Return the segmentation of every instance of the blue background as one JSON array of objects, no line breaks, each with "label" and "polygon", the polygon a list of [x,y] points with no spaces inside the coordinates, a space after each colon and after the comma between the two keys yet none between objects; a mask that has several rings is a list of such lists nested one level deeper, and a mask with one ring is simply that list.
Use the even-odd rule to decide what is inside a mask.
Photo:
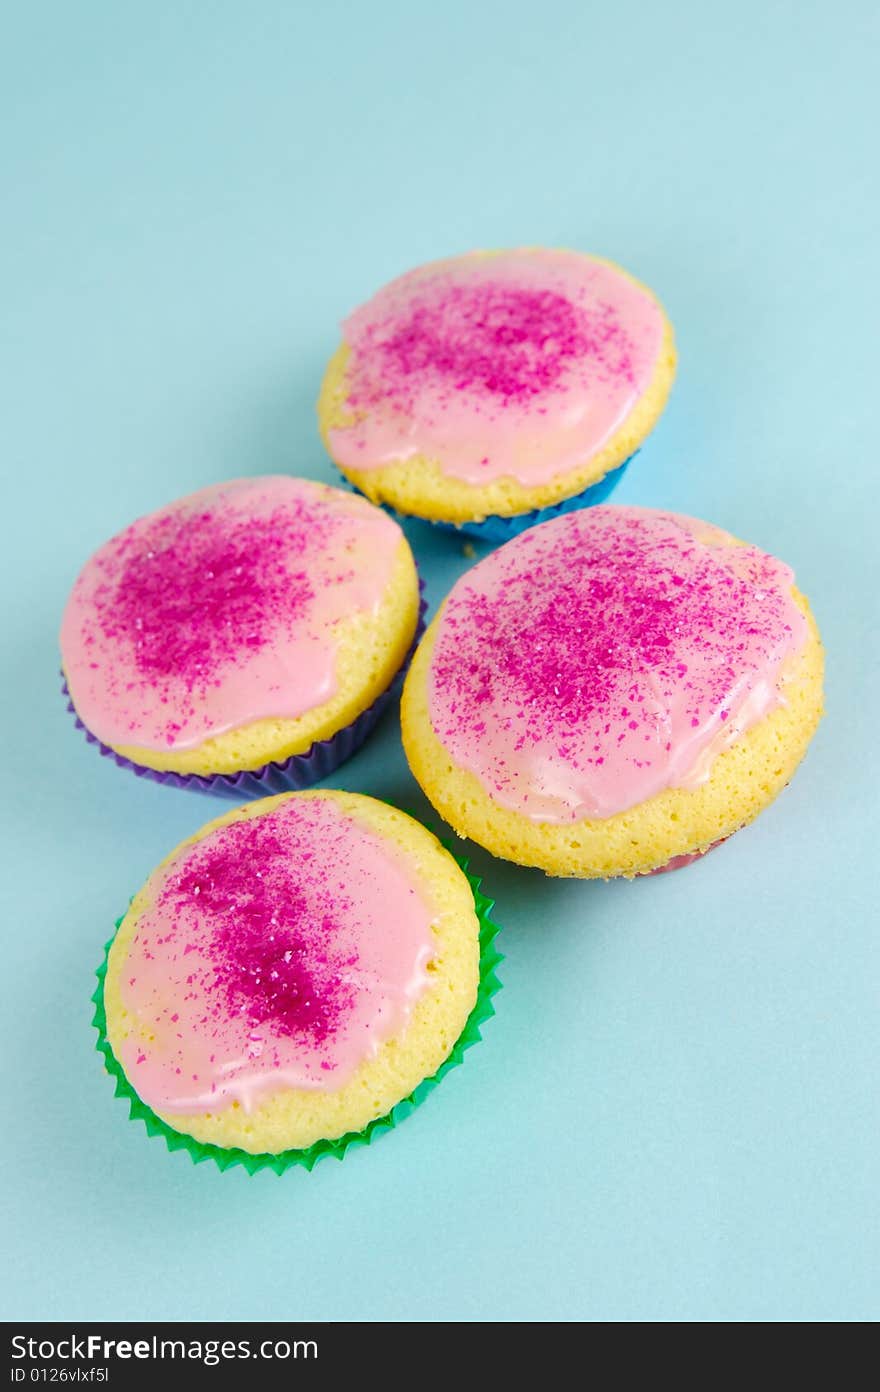
[{"label": "blue background", "polygon": [[[874,906],[877,675],[870,670],[877,378],[876,5],[855,3],[627,4],[318,4],[35,3],[5,7],[0,93],[3,183],[0,381],[3,476],[4,721],[3,1170],[6,1317],[251,1317],[656,1320],[868,1320],[878,1316],[878,950]],[[662,295],[679,333],[680,377],[667,413],[615,498],[698,513],[788,559],[813,603],[828,646],[828,716],[794,784],[754,826],[692,870],[636,883],[561,883],[473,854],[504,924],[505,988],[483,1042],[402,1129],[346,1160],[278,1178],[194,1167],[129,1122],[98,1062],[90,1027],[92,974],[114,919],[157,860],[215,810],[200,797],[139,782],[98,757],[74,729],[58,695],[56,631],[68,586],[91,550],[138,514],[212,481],[276,470],[330,479],[312,407],[341,316],[391,276],[423,260],[471,248],[525,243],[575,246],[618,259]],[[394,715],[334,781],[427,810],[404,766]],[[458,539],[409,527],[434,605],[467,563]]]}]

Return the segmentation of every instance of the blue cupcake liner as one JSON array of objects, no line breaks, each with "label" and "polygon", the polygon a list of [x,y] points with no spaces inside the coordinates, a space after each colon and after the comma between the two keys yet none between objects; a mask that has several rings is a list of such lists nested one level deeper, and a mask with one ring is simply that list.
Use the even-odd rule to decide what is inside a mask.
[{"label": "blue cupcake liner", "polygon": [[419,577],[419,613],[415,635],[404,660],[388,687],[356,719],[329,738],[314,742],[305,753],[292,755],[282,761],[268,763],[255,770],[244,770],[229,774],[199,775],[153,769],[130,760],[105,744],[85,726],[75,710],[66,678],[62,672],[62,693],[77,728],[83,732],[87,741],[97,746],[100,754],[136,775],[161,784],[234,800],[269,796],[284,792],[304,790],[330,775],[361,747],[395,697],[399,695],[408,666],[425,630],[426,602],[423,595],[424,583]]},{"label": "blue cupcake liner", "polygon": [[[379,504],[384,510],[400,520],[416,519],[425,522],[439,530],[473,537],[493,543],[504,543],[534,526],[562,515],[601,503],[612,493],[622,478],[628,466],[640,451],[636,451],[596,483],[589,486],[578,494],[551,505],[512,516],[491,515],[480,521],[452,523],[421,517],[417,514],[404,514],[386,503]],[[358,488],[342,475],[343,479],[353,491],[360,493]]]}]

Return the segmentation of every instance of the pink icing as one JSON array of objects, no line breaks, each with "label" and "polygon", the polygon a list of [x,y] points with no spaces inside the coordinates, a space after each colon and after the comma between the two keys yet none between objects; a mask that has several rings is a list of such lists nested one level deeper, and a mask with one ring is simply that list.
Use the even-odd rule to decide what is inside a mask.
[{"label": "pink icing", "polygon": [[99,549],[77,577],[61,625],[62,661],[74,705],[85,726],[108,745],[183,750],[265,717],[293,718],[329,700],[336,690],[334,625],[357,611],[375,612],[385,592],[402,532],[391,519],[358,497],[305,480],[272,476],[209,487],[133,523]]},{"label": "pink icing", "polygon": [[120,1047],[120,1061],[140,1097],[155,1110],[174,1113],[222,1108],[237,1100],[247,1111],[268,1094],[284,1088],[338,1090],[383,1042],[403,1029],[428,981],[427,967],[433,954],[432,911],[397,847],[344,813],[331,799],[293,797],[261,815],[216,829],[158,870],[147,884],[148,904],[120,968],[121,1001],[138,1026]]},{"label": "pink icing", "polygon": [[328,433],[334,455],[343,466],[367,470],[421,455],[432,458],[446,475],[477,486],[509,475],[524,485],[538,485],[588,462],[621,425],[652,378],[663,342],[664,319],[656,300],[616,268],[577,252],[546,250],[519,250],[494,254],[474,253],[422,267],[393,281],[347,319],[342,330],[350,352],[347,367],[347,406],[356,421]]},{"label": "pink icing", "polygon": [[496,802],[538,821],[559,823],[615,815],[669,787],[694,787],[706,779],[714,757],[782,701],[786,663],[805,643],[807,622],[792,598],[793,573],[786,565],[752,546],[737,546],[726,532],[693,519],[642,508],[604,506],[574,513],[533,528],[487,557],[457,582],[441,613],[429,678],[429,709],[433,729],[456,763],[475,774]]}]

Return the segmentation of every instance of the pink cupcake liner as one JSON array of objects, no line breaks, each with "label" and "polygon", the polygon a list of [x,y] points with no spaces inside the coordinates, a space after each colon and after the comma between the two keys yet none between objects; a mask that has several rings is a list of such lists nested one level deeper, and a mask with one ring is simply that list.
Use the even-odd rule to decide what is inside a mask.
[{"label": "pink cupcake liner", "polygon": [[703,858],[730,838],[724,837],[709,845],[705,850],[682,854],[674,857],[664,865],[645,872],[640,872],[639,877],[649,877],[668,873],[685,868]]},{"label": "pink cupcake liner", "polygon": [[62,672],[62,695],[78,729],[82,731],[89,743],[97,746],[100,754],[113,760],[117,765],[153,782],[235,800],[254,798],[305,789],[329,776],[361,747],[395,697],[399,695],[408,666],[425,630],[426,605],[423,581],[419,578],[419,613],[415,636],[404,660],[388,687],[352,722],[327,739],[316,741],[304,754],[295,754],[282,761],[270,762],[255,770],[244,770],[229,774],[199,775],[153,769],[130,760],[105,744],[85,726],[74,708],[66,679]]}]

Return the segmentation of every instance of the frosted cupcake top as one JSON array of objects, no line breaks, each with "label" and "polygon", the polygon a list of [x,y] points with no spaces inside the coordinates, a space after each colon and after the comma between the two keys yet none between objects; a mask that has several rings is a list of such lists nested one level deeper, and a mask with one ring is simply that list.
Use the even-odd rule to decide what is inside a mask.
[{"label": "frosted cupcake top", "polygon": [[402,533],[392,519],[358,497],[306,480],[272,476],[209,487],[138,520],[101,547],[84,566],[75,583],[63,617],[60,639],[63,665],[73,703],[86,728],[108,745],[183,750],[263,718],[295,718],[331,699],[336,690],[336,624],[356,613],[375,613],[387,589]]},{"label": "frosted cupcake top", "polygon": [[236,1103],[248,1110],[281,1089],[337,1090],[391,1037],[401,1033],[430,978],[427,969],[435,949],[432,908],[400,848],[340,809],[332,797],[286,797],[267,812],[220,826],[180,851],[154,873],[145,887],[146,904],[117,972],[129,1032],[118,1050],[125,1073],[142,1100],[159,1113],[213,1111]]},{"label": "frosted cupcake top", "polygon": [[622,424],[653,377],[664,339],[665,318],[657,302],[645,289],[608,263],[571,251],[526,249],[496,253],[478,252],[426,265],[394,280],[348,318],[342,329],[347,348],[345,406],[351,422],[328,433],[334,457],[345,467],[365,471],[421,455],[433,460],[445,475],[476,486],[509,476],[528,487],[587,464]]},{"label": "frosted cupcake top", "polygon": [[789,661],[807,641],[806,619],[792,596],[793,572],[782,562],[708,524],[687,517],[642,508],[601,506],[571,514],[531,529],[479,563],[456,583],[440,614],[429,674],[429,715],[435,733],[456,763],[474,774],[494,801],[533,820],[557,823],[615,815],[669,787],[694,788],[707,778],[714,758],[783,700],[781,688]]}]

